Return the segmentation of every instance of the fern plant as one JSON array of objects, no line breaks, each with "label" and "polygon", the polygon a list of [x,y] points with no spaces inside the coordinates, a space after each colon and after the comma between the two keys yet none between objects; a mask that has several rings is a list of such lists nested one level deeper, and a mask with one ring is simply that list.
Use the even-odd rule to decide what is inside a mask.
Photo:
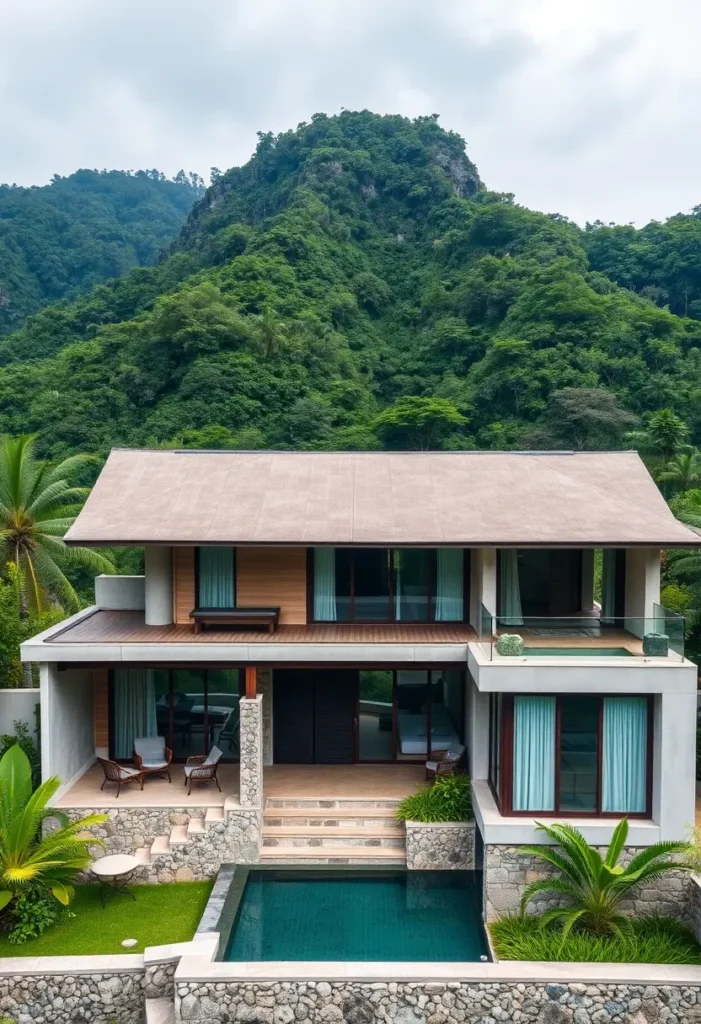
[{"label": "fern plant", "polygon": [[568,905],[551,908],[539,917],[541,928],[555,922],[563,923],[562,942],[566,940],[572,928],[576,926],[597,935],[617,935],[625,939],[633,935],[631,920],[618,909],[620,902],[635,887],[653,880],[670,871],[688,868],[688,864],[669,859],[674,855],[689,855],[693,848],[686,841],[665,841],[651,845],[632,858],[626,866],[619,863],[628,835],[628,820],[624,818],[615,829],[605,857],[589,844],[579,830],[567,824],[537,825],[559,848],[548,846],[523,846],[521,853],[534,855],[556,869],[558,876],[533,882],[524,891],[521,903],[522,915],[533,897],[543,894],[566,898]]},{"label": "fern plant", "polygon": [[404,798],[397,808],[396,815],[398,819],[430,823],[467,821],[473,819],[470,778],[462,774],[437,776],[432,786],[423,786],[415,793]]}]

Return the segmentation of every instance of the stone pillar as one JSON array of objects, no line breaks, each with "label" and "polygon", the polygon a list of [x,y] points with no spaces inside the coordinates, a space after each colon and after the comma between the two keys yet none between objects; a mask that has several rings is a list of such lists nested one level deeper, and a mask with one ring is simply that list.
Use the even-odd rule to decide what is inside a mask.
[{"label": "stone pillar", "polygon": [[240,701],[240,794],[239,799],[242,808],[262,808],[263,798],[263,718],[262,695],[258,694],[254,699],[243,697]]},{"label": "stone pillar", "polygon": [[173,624],[173,588],[172,565],[172,548],[164,546],[146,547],[144,551],[145,571],[145,624],[156,626]]}]

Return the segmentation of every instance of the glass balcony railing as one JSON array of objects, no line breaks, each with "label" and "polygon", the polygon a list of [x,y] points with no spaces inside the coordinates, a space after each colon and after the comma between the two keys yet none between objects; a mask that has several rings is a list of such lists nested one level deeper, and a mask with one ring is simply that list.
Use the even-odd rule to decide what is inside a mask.
[{"label": "glass balcony railing", "polygon": [[652,617],[639,617],[605,618],[599,615],[556,617],[515,617],[495,616],[482,604],[481,609],[478,640],[484,655],[490,660],[535,657],[638,658],[666,658],[679,661],[684,659],[685,617],[655,604]]}]

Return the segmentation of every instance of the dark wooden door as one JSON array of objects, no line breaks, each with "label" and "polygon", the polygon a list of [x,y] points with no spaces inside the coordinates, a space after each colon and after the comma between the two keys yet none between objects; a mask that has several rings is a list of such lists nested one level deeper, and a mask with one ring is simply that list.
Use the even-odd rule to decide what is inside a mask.
[{"label": "dark wooden door", "polygon": [[355,719],[357,703],[358,681],[358,671],[326,670],[314,672],[314,762],[320,764],[348,764],[353,762],[355,749]]},{"label": "dark wooden door", "polygon": [[275,670],[274,675],[273,706],[273,758],[275,763],[306,764],[314,762],[314,690],[313,673],[300,670]]},{"label": "dark wooden door", "polygon": [[275,763],[300,764],[313,764],[353,763],[355,746],[355,720],[357,701],[358,673],[354,671],[334,670],[275,670],[273,694],[273,758]]},{"label": "dark wooden door", "polygon": [[550,552],[550,582],[549,615],[556,617],[577,613],[581,607],[582,553],[580,549],[555,549]]}]

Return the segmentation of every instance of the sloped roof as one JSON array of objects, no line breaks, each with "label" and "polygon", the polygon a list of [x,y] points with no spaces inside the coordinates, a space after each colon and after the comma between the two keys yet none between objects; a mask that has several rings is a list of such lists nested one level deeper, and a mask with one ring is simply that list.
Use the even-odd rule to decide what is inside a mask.
[{"label": "sloped roof", "polygon": [[357,453],[125,450],[113,449],[84,507],[66,536],[67,543],[96,545],[187,544],[289,545],[484,546],[627,546],[690,547],[701,545],[699,536],[674,518],[639,456],[633,452],[608,453],[456,452],[361,452]]}]

